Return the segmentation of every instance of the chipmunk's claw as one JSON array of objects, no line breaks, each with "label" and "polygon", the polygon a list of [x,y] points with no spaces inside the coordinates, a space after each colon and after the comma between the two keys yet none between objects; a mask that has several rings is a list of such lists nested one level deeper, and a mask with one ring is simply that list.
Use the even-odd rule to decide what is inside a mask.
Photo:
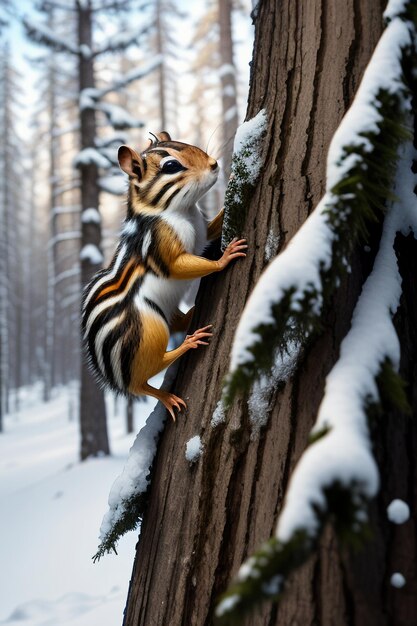
[{"label": "chipmunk's claw", "polygon": [[191,348],[196,348],[200,345],[209,345],[208,341],[205,341],[214,335],[210,332],[212,328],[211,324],[207,326],[197,330],[191,335],[187,335],[184,343],[188,345]]},{"label": "chipmunk's claw", "polygon": [[178,409],[178,413],[188,406],[186,404],[182,399],[171,393],[167,393],[161,401],[162,401],[164,405],[167,409],[171,416],[174,422],[176,421],[176,416],[174,410],[174,408]]}]

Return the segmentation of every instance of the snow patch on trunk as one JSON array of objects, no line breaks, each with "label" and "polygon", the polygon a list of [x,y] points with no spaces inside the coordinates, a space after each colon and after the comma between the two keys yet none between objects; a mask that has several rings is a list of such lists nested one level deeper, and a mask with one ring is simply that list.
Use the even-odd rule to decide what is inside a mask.
[{"label": "snow patch on trunk", "polygon": [[402,524],[408,521],[410,517],[410,511],[409,507],[407,503],[400,499],[394,499],[387,508],[387,514],[389,521],[398,525]]},{"label": "snow patch on trunk", "polygon": [[203,448],[200,436],[196,435],[189,440],[186,444],[186,449],[185,456],[186,460],[191,463],[195,463],[199,459],[203,452]]}]

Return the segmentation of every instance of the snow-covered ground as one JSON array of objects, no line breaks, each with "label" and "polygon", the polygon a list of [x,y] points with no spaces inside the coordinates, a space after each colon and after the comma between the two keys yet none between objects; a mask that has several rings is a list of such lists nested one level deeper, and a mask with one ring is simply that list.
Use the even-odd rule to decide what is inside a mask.
[{"label": "snow-covered ground", "polygon": [[[117,626],[121,623],[133,561],[137,533],[130,533],[118,543],[118,555],[108,555],[94,565],[91,558],[96,552],[101,521],[107,509],[107,499],[112,483],[121,472],[135,434],[126,436],[123,402],[117,408],[113,398],[108,399],[109,424],[112,456],[80,463],[78,459],[79,439],[77,419],[70,420],[71,413],[76,417],[74,406],[75,388],[63,388],[46,404],[40,401],[40,389],[32,388],[24,392],[20,412],[6,417],[4,433],[0,434],[0,621],[3,626],[58,626],[63,623],[72,626]],[[135,404],[135,429],[137,433],[155,404],[149,397],[147,401]]]}]

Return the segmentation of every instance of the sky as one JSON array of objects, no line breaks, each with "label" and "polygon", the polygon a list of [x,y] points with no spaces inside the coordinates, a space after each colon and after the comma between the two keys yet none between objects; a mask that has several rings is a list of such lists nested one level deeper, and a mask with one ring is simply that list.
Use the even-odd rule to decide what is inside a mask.
[{"label": "sky", "polygon": [[[29,113],[36,100],[38,79],[37,72],[29,65],[28,58],[38,55],[42,51],[43,47],[30,42],[26,36],[20,23],[15,19],[11,19],[6,34],[9,41],[14,66],[24,77],[24,100],[27,112]],[[242,3],[245,7],[245,14],[235,14],[234,18],[235,50],[235,61],[241,83],[248,86],[249,80],[249,63],[252,55],[253,35],[253,27],[249,16],[251,8],[250,2],[246,1]],[[179,0],[178,4],[179,8],[189,15],[174,25],[177,30],[173,33],[182,43],[181,56],[191,58],[193,52],[188,49],[194,25],[206,3],[191,3],[185,0]],[[34,0],[13,0],[14,7],[20,15],[29,16],[33,19],[39,19]],[[25,137],[30,131],[30,114],[22,115],[18,127]],[[191,77],[186,75],[185,71],[181,71],[182,76],[181,92],[184,93],[191,82]],[[241,105],[239,111],[240,121],[243,121],[245,113],[245,106]],[[185,122],[189,114],[186,109],[184,96],[184,111],[180,111],[184,116]],[[187,65],[178,60],[179,67]]]}]

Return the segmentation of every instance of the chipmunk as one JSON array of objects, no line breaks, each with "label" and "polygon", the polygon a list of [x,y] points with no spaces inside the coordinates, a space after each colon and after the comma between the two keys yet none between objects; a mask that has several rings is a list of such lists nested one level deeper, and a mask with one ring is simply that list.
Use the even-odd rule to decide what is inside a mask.
[{"label": "chipmunk", "polygon": [[195,146],[171,140],[170,135],[164,131],[155,136],[147,148],[140,154],[125,144],[117,150],[120,168],[129,175],[128,208],[120,241],[109,267],[98,272],[84,290],[82,302],[82,329],[90,364],[100,383],[125,394],[154,396],[162,402],[175,421],[174,407],[180,411],[186,406],[185,401],[171,393],[151,387],[147,381],[189,350],[208,344],[213,326],[208,325],[187,336],[178,348],[167,352],[170,331],[187,330],[193,310],[184,315],[177,308],[192,280],[224,269],[233,259],[245,256],[246,239],[233,240],[218,261],[211,261],[199,256],[210,241],[220,237],[223,218],[222,210],[209,224],[196,203],[217,180],[219,169],[217,161]]}]

